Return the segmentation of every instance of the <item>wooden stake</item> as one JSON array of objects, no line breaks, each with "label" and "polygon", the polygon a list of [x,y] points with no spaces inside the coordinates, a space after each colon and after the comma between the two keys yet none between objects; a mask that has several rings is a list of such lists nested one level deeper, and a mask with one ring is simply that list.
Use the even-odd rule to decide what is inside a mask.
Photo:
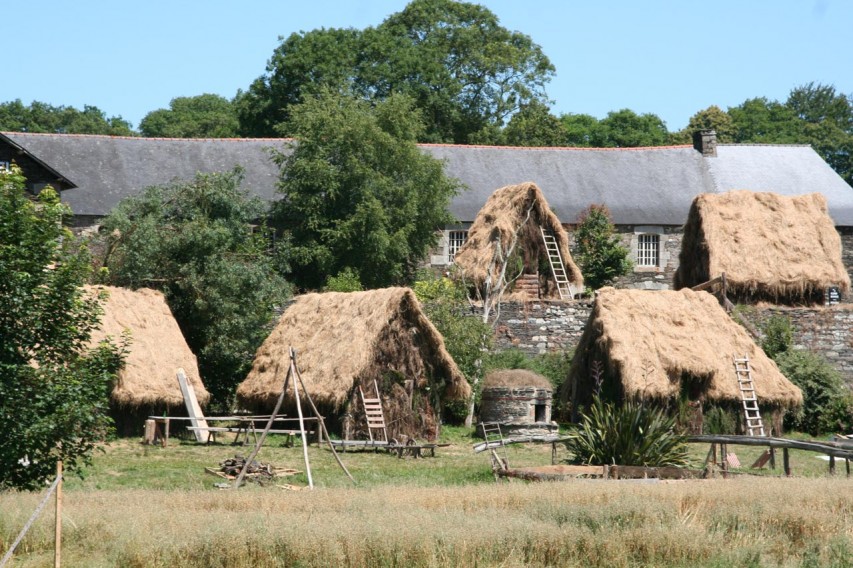
[{"label": "wooden stake", "polygon": [[[244,478],[249,465],[257,455],[269,431],[272,427],[274,421],[282,405],[287,389],[288,383],[290,379],[293,366],[291,365],[286,376],[281,393],[277,401],[273,411],[262,433],[250,455],[246,460],[240,473],[234,482],[233,488],[236,489],[240,487]],[[278,363],[277,365],[276,374],[278,374]]]},{"label": "wooden stake", "polygon": [[55,549],[54,568],[60,568],[61,564],[61,544],[62,522],[62,487],[63,465],[62,460],[58,460],[56,467],[56,475],[58,480],[55,496]]},{"label": "wooden stake", "polygon": [[[294,396],[298,414],[303,452],[304,460],[309,487],[313,491],[313,481],[307,451],[308,447],[303,416],[299,394],[298,384],[298,380],[294,379],[293,384]],[[290,348],[291,368],[290,375],[296,374],[295,351],[292,347]]]},{"label": "wooden stake", "polygon": [[354,479],[341,460],[337,453],[326,429],[324,419],[320,414],[305,386],[298,368],[298,366],[294,365],[294,370],[296,378],[301,385],[306,397],[318,421],[318,427],[322,432],[335,459],[350,480],[354,483],[356,483]]}]

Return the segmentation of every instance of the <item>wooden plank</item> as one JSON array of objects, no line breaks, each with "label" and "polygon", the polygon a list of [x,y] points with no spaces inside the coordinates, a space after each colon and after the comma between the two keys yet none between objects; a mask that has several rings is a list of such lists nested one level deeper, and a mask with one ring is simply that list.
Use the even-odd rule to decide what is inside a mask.
[{"label": "wooden plank", "polygon": [[[183,396],[186,408],[193,427],[199,429],[203,429],[209,427],[197,399],[195,392],[192,386],[189,382],[183,369],[179,368],[177,371],[177,377]],[[194,430],[196,440],[200,443],[205,441],[204,433],[200,430]]]}]

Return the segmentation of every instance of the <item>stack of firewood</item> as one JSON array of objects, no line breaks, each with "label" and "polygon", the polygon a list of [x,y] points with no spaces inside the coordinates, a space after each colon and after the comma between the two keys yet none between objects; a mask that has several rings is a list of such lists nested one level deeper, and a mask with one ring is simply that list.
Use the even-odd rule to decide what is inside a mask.
[{"label": "stack of firewood", "polygon": [[[244,479],[247,481],[252,481],[264,485],[278,477],[293,475],[300,473],[296,469],[282,468],[267,463],[263,463],[253,460],[248,465]],[[207,472],[228,480],[233,480],[237,478],[246,464],[246,458],[236,454],[233,458],[226,459],[220,463],[219,469],[209,468],[204,468]]]}]

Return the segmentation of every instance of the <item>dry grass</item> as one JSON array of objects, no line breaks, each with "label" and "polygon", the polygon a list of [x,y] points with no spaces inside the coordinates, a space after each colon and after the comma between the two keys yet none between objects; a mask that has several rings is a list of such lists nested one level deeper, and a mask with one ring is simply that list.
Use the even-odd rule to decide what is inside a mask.
[{"label": "dry grass", "polygon": [[[348,453],[341,456],[360,484],[353,488],[336,467],[328,450],[310,449],[317,489],[313,492],[251,486],[236,492],[214,490],[215,478],[203,473],[203,468],[235,453],[233,446],[183,444],[163,449],[123,441],[109,446],[86,481],[70,480],[64,497],[64,566],[133,567],[415,566],[850,566],[853,549],[853,495],[849,479],[824,477],[783,479],[776,475],[723,480],[663,482],[576,481],[534,484],[519,482],[494,484],[485,457],[471,452],[470,437],[450,431],[451,447],[440,449],[437,458],[399,460],[386,454]],[[52,566],[53,518],[49,507],[25,540],[13,564],[14,568]],[[40,495],[0,493],[0,555],[37,504]],[[301,450],[272,444],[263,448],[259,459],[302,469]],[[509,462],[520,465],[549,463],[549,446],[510,447]],[[791,452],[795,472],[822,475],[827,465],[807,453]],[[746,464],[759,449],[737,451]],[[707,448],[695,447],[696,460]]]},{"label": "dry grass", "polygon": [[[353,397],[356,386],[361,383],[369,393],[374,379],[383,384],[383,377],[389,374],[416,379],[413,391],[437,391],[446,399],[466,400],[470,395],[470,387],[445,347],[443,338],[422,311],[419,302],[410,289],[397,287],[363,292],[310,294],[301,296],[287,309],[271,334],[258,350],[250,373],[236,391],[241,404],[254,410],[266,412],[271,410],[280,394],[289,368],[289,348],[293,347],[299,354],[297,361],[305,386],[314,401],[327,416],[339,414]],[[409,410],[414,404],[407,400]]]},{"label": "dry grass", "polygon": [[[519,233],[519,247],[528,273],[537,273],[539,257],[547,256],[539,232],[539,226],[550,231],[556,239],[567,277],[577,291],[583,289],[583,276],[570,254],[568,234],[557,217],[551,210],[542,192],[535,183],[526,182],[497,189],[489,198],[478,213],[468,232],[468,238],[455,256],[454,263],[461,270],[465,277],[479,287],[489,276],[494,281],[503,266],[491,266],[496,242],[500,242],[503,251],[507,252],[515,235]],[[528,210],[531,218],[527,223]],[[526,223],[523,231],[518,229]]]},{"label": "dry grass", "polygon": [[148,289],[132,290],[106,286],[88,287],[88,290],[106,292],[106,299],[103,303],[104,314],[99,329],[92,334],[92,344],[110,336],[117,342],[124,331],[131,333],[129,349],[124,368],[120,371],[117,383],[112,393],[112,401],[121,406],[130,407],[153,405],[159,407],[183,407],[183,397],[176,378],[176,369],[183,368],[189,381],[193,385],[197,398],[202,405],[206,404],[210,397],[201,380],[196,359],[186,342],[161,292]]},{"label": "dry grass", "polygon": [[703,194],[696,197],[691,207],[685,227],[679,266],[675,276],[675,288],[695,286],[725,272],[730,293],[741,298],[769,298],[777,302],[822,301],[824,288],[838,285],[844,293],[849,290],[850,280],[842,261],[840,238],[829,215],[825,198],[817,193],[793,197],[746,191],[732,191],[721,194]]},{"label": "dry grass", "polygon": [[[69,494],[65,510],[64,558],[67,566],[175,567],[374,566],[781,566],[845,564],[853,551],[853,496],[847,480],[739,480],[705,482],[637,483],[588,481],[419,488],[328,489],[309,493],[275,489],[240,491],[95,491]],[[51,559],[52,528],[44,521],[29,535],[15,567],[48,566]],[[13,526],[20,526],[38,497],[12,494],[0,497],[4,511],[0,533],[7,540]]]},{"label": "dry grass", "polygon": [[597,296],[589,321],[579,342],[570,372],[561,394],[564,401],[570,400],[572,380],[577,382],[578,400],[585,403],[592,390],[590,369],[596,361],[603,363],[607,379],[617,382],[626,396],[644,399],[673,399],[681,393],[683,377],[691,377],[706,401],[739,403],[741,395],[736,382],[731,380],[734,370],[732,357],[749,356],[754,381],[760,404],[772,406],[794,406],[802,404],[802,392],[786,378],[740,325],[734,322],[711,294],[684,289],[677,291],[652,291],[603,288]]}]

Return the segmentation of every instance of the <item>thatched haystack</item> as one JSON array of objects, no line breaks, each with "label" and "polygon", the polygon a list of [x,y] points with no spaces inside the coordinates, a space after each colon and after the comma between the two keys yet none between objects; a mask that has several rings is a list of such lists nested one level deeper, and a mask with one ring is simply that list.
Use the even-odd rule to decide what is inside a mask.
[{"label": "thatched haystack", "polygon": [[553,393],[553,386],[547,378],[537,373],[527,370],[495,370],[487,374],[483,381],[480,411],[480,421],[486,423],[497,423],[501,425],[502,433],[507,436],[518,435],[546,435],[557,431],[559,426],[551,420],[551,413]]},{"label": "thatched haystack", "polygon": [[[465,400],[471,395],[470,386],[445,348],[443,338],[424,314],[414,293],[409,288],[389,288],[364,292],[308,294],[299,297],[285,312],[269,337],[257,351],[252,370],[237,390],[238,401],[243,406],[258,411],[270,411],[280,395],[289,366],[289,347],[297,350],[297,363],[307,390],[322,414],[345,433],[350,425],[358,432],[366,433],[363,412],[357,388],[360,384],[369,397],[374,393],[373,380],[378,383],[390,436],[400,439],[401,435],[431,439],[437,436],[441,405],[446,401]],[[285,403],[293,404],[292,391],[289,387]],[[352,423],[344,423],[349,415]]]},{"label": "thatched haystack", "polygon": [[[106,286],[88,287],[92,293],[105,292],[107,297],[102,305],[104,312],[99,329],[92,334],[91,345],[95,344],[109,336],[115,341],[119,341],[123,332],[130,331],[130,342],[124,368],[120,371],[111,396],[111,401],[117,424],[122,425],[122,415],[131,415],[135,418],[174,410],[183,411],[184,402],[176,375],[177,368],[183,368],[200,404],[205,405],[210,397],[200,378],[196,357],[189,348],[161,292],[148,289],[132,290]],[[142,421],[134,425],[137,429],[142,427]]]},{"label": "thatched haystack", "polygon": [[572,401],[572,408],[589,403],[593,392],[596,370],[601,372],[601,394],[609,398],[632,398],[645,400],[672,401],[681,398],[691,402],[739,403],[741,399],[732,358],[748,356],[759,404],[765,407],[784,408],[803,404],[802,392],[785,377],[741,326],[734,322],[711,294],[687,289],[676,291],[650,291],[607,288],[600,289],[585,330],[579,342],[568,378],[561,392],[561,401]]},{"label": "thatched haystack", "polygon": [[[454,263],[461,271],[462,277],[480,289],[490,275],[495,283],[503,267],[503,263],[493,263],[497,242],[500,243],[502,255],[506,253],[517,233],[519,241],[515,249],[520,256],[524,274],[537,274],[540,264],[547,265],[547,256],[540,232],[540,227],[552,233],[557,241],[567,277],[575,294],[583,290],[583,276],[570,255],[568,234],[550,208],[540,188],[532,181],[500,188],[493,193],[479,212],[468,232],[468,239],[456,254]],[[540,288],[545,296],[558,296],[550,269],[540,275]],[[518,276],[507,272],[507,278]]]},{"label": "thatched haystack", "polygon": [[826,199],[818,193],[792,197],[746,191],[733,191],[722,194],[701,194],[694,199],[685,227],[678,267],[674,280],[676,289],[695,286],[726,273],[728,293],[737,298],[749,300],[764,299],[781,303],[822,302],[825,288],[837,285],[843,294],[849,292],[850,280],[842,261],[840,238],[828,213]]}]

